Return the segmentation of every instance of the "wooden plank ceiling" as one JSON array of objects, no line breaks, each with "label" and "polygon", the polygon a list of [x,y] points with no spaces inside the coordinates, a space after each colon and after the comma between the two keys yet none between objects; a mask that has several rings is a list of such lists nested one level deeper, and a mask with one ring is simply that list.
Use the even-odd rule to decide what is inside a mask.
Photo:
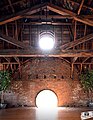
[{"label": "wooden plank ceiling", "polygon": [[[73,70],[73,65],[76,65],[82,72],[82,65],[89,65],[89,68],[93,68],[93,1],[91,0],[39,0],[4,0],[0,2],[0,55],[0,63],[4,65],[7,70],[10,64],[10,67],[13,72],[13,65],[18,65],[18,67],[22,64],[29,59],[33,57],[56,57],[61,58],[67,61],[71,64],[72,68],[72,72]],[[46,52],[39,50],[37,43],[38,36],[40,32],[42,26],[47,24],[48,26],[52,26],[53,30],[52,30],[56,36],[55,36],[58,41],[56,46],[54,50]],[[58,35],[59,36],[59,40],[57,39]],[[35,37],[32,37],[34,33]],[[59,30],[57,33],[57,29]],[[60,35],[60,31],[61,29],[61,33]]]}]

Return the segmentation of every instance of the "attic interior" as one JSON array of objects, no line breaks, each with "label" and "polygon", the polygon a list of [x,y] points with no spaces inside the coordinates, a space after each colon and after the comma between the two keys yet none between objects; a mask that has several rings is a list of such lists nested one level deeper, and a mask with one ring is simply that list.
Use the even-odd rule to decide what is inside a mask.
[{"label": "attic interior", "polygon": [[[87,92],[83,88],[80,81],[80,75],[86,71],[93,71],[93,1],[91,0],[2,0],[0,3],[0,71],[7,71],[11,73],[11,82],[7,90],[5,90],[3,94],[5,103],[7,103],[6,109],[9,109],[9,112],[14,115],[14,114],[11,108],[13,108],[13,110],[21,108],[25,111],[27,107],[37,107],[38,102],[36,98],[39,98],[41,94],[45,92],[45,94],[41,101],[42,106],[44,106],[43,101],[49,101],[47,106],[51,106],[54,100],[58,107],[66,107],[83,108],[82,110],[78,110],[76,120],[80,120],[81,111],[85,110],[90,109],[88,102],[93,99],[93,93],[87,95]],[[70,113],[71,111],[68,112],[70,117],[65,116],[65,111],[62,111],[64,116],[60,115],[62,119],[68,118],[72,120],[73,116]],[[5,116],[1,115],[0,118],[4,120],[9,120],[7,111]],[[47,91],[54,94],[52,96],[57,96],[55,100],[50,97],[52,94],[48,97]],[[4,109],[0,109],[0,115],[3,110]],[[2,83],[0,79],[0,88]],[[0,93],[0,100],[2,96]],[[10,115],[10,117],[11,118],[14,116]],[[25,113],[22,111],[22,115]],[[34,115],[31,115],[32,119]]]}]

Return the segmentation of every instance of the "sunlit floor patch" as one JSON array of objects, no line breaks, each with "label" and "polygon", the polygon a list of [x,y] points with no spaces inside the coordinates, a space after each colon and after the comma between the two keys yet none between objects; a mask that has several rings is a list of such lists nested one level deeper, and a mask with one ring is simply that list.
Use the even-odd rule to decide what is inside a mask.
[{"label": "sunlit floor patch", "polygon": [[51,108],[56,108],[58,104],[58,100],[56,95],[53,91],[49,90],[44,90],[42,91],[37,95],[36,100],[36,105],[38,108],[47,109],[51,109],[49,108],[53,109]]}]

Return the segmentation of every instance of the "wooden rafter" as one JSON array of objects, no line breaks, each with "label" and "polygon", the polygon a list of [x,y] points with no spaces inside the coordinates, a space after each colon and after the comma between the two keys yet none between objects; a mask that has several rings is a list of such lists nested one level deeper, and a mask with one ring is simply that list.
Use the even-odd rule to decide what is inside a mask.
[{"label": "wooden rafter", "polygon": [[37,12],[41,10],[42,7],[42,9],[46,8],[46,5],[49,10],[50,8],[50,10],[55,12],[61,15],[65,15],[73,17],[74,19],[78,21],[88,25],[93,26],[93,21],[86,18],[83,17],[85,16],[77,16],[77,14],[65,9],[54,5],[49,3],[42,3],[44,4],[37,5],[31,8],[28,8],[20,12],[15,14],[16,15],[13,14],[5,18],[0,19],[0,25],[7,24],[5,23],[11,22],[15,20],[17,20],[24,17],[24,14],[26,16],[27,15],[28,16]]},{"label": "wooden rafter", "polygon": [[[23,0],[18,0],[20,1],[16,1],[12,3],[13,6],[20,3],[23,3]],[[4,6],[0,9],[2,10],[9,7],[11,5],[9,4],[8,4]]]},{"label": "wooden rafter", "polygon": [[75,13],[69,10],[62,8],[58,6],[56,6],[52,4],[50,4],[48,3],[47,7],[48,9],[61,15],[64,15],[64,13],[68,15],[71,15],[76,21],[81,22],[88,25],[93,26],[93,21],[85,18],[81,16],[79,16]]},{"label": "wooden rafter", "polygon": [[[81,4],[73,0],[66,0],[73,3],[77,5],[79,5]],[[89,6],[87,6],[83,4],[83,6],[81,7],[87,8],[93,11],[93,8]]]},{"label": "wooden rafter", "polygon": [[93,33],[91,34],[90,34],[81,38],[71,42],[65,44],[61,46],[61,49],[69,49],[80,44],[90,40],[93,39]]},{"label": "wooden rafter", "polygon": [[13,6],[11,2],[11,0],[8,0],[8,1],[13,13],[15,13],[14,7]]},{"label": "wooden rafter", "polygon": [[78,16],[80,14],[84,1],[85,0],[82,0],[78,10]]},{"label": "wooden rafter", "polygon": [[14,45],[18,47],[25,48],[26,48],[26,45],[22,42],[15,39],[9,36],[3,35],[5,34],[0,33],[0,40],[2,40]]},{"label": "wooden rafter", "polygon": [[3,50],[0,50],[0,57],[93,57],[93,50],[89,51],[91,50],[71,50],[65,51],[55,50],[48,53],[44,52],[37,50],[39,51],[35,50],[29,50],[31,49],[27,50],[17,50],[19,49],[16,50],[12,49],[14,50],[9,49],[11,50],[7,49],[8,50],[4,49],[6,50],[1,51]]},{"label": "wooden rafter", "polygon": [[23,18],[24,14],[29,14],[27,15],[31,14],[30,15],[35,13],[41,10],[40,8],[43,7],[41,8],[45,8],[46,7],[46,3],[38,5],[37,5],[31,8],[28,8],[22,11],[15,14],[16,15],[13,14],[9,16],[8,16],[5,18],[1,18],[0,21],[0,25],[2,25],[16,20]]}]

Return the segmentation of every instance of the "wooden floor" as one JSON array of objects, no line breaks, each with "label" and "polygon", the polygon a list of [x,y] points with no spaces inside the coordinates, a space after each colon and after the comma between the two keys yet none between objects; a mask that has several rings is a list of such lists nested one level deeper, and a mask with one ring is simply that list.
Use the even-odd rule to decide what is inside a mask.
[{"label": "wooden floor", "polygon": [[[86,111],[90,111],[90,110],[92,111],[93,109],[91,108],[92,109],[86,108],[59,108],[54,111],[53,110],[45,111],[41,111],[37,108],[27,107],[29,108],[23,107],[25,108],[18,108],[4,109],[0,110],[0,120],[81,120],[81,116],[80,118],[81,112]],[[93,118],[91,119],[92,120],[93,120]]]}]

